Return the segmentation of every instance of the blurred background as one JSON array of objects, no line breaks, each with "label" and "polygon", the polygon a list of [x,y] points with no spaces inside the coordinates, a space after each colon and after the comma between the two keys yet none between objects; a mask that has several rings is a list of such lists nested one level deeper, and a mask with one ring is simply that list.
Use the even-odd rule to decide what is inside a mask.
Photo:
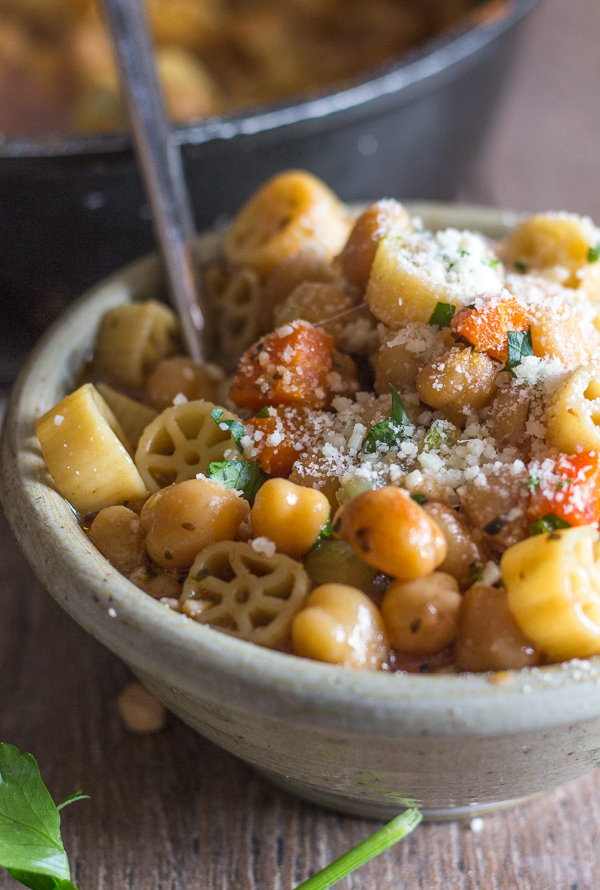
[{"label": "blurred background", "polygon": [[[159,68],[181,145],[199,229],[222,223],[267,176],[284,167],[305,167],[325,179],[347,201],[380,197],[454,199],[524,210],[567,209],[600,217],[600,195],[594,175],[600,125],[596,111],[600,64],[600,4],[593,0],[404,0],[289,0],[148,0],[159,51]],[[114,269],[154,248],[152,228],[141,184],[124,130],[124,115],[108,44],[91,0],[0,0],[0,149],[0,380],[7,384],[42,331],[73,297]]]}]

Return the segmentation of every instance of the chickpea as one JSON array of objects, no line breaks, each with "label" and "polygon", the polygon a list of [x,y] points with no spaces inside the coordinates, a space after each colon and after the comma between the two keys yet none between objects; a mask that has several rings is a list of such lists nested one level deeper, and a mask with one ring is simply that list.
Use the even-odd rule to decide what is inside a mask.
[{"label": "chickpea", "polygon": [[120,716],[127,730],[142,734],[158,732],[163,729],[166,723],[166,710],[163,704],[148,690],[140,682],[132,682],[127,685],[118,697],[117,705]]},{"label": "chickpea", "polygon": [[178,394],[182,394],[190,401],[201,399],[214,402],[218,400],[218,377],[208,369],[183,356],[178,356],[161,361],[156,367],[149,378],[146,388],[146,395],[151,405],[160,412],[173,404],[173,400]]},{"label": "chickpea", "polygon": [[455,643],[455,659],[457,668],[462,671],[478,672],[517,669],[537,664],[540,660],[540,653],[519,628],[509,609],[507,595],[503,589],[491,587],[481,584],[474,584],[464,595],[458,619],[458,631]]},{"label": "chickpea", "polygon": [[310,246],[291,256],[284,259],[264,278],[261,288],[261,297],[259,313],[260,317],[260,329],[266,332],[273,328],[273,308],[279,306],[297,286],[305,282],[319,282],[332,284],[335,279],[335,274],[330,262],[324,252],[316,246]]},{"label": "chickpea", "polygon": [[347,502],[340,508],[333,524],[335,537],[347,540],[357,555],[371,566],[393,577],[408,581],[428,575],[444,561],[447,551],[446,541],[438,527],[422,508],[403,491],[390,485],[373,491],[367,491]]},{"label": "chickpea", "polygon": [[250,516],[253,535],[257,537],[266,537],[275,543],[279,551],[293,558],[298,558],[306,553],[313,546],[330,515],[330,506],[327,497],[320,491],[304,487],[280,478],[273,478],[266,481],[257,493]]},{"label": "chickpea", "polygon": [[528,418],[530,403],[527,395],[522,393],[518,387],[510,386],[505,389],[498,390],[486,409],[486,422],[492,437],[496,439],[497,443],[515,445],[523,442],[526,432],[526,425]]},{"label": "chickpea", "polygon": [[191,479],[162,488],[146,502],[140,516],[142,527],[146,534],[146,550],[153,561],[162,567],[177,570],[189,568],[200,550],[209,544],[217,541],[233,539],[241,523],[249,511],[249,504],[233,491],[218,483],[207,479]]},{"label": "chickpea", "polygon": [[439,527],[446,541],[447,547],[447,553],[446,558],[440,566],[440,570],[454,577],[463,591],[472,584],[473,578],[470,567],[485,562],[484,556],[480,548],[469,533],[467,526],[454,509],[444,504],[436,502],[429,502],[422,507]]},{"label": "chickpea", "polygon": [[389,650],[384,625],[378,609],[363,592],[351,586],[339,584],[326,584],[314,589],[309,596],[303,609],[295,615],[292,625],[293,652],[297,655],[325,662],[364,669],[377,669],[388,660]]},{"label": "chickpea", "polygon": [[383,199],[369,206],[357,219],[341,255],[343,273],[349,283],[364,291],[367,285],[375,253],[380,239],[392,230],[400,233],[410,231],[412,226],[409,214],[401,204],[392,199]]},{"label": "chickpea", "polygon": [[458,590],[458,584],[452,576],[443,572],[434,572],[428,576],[407,582],[393,581],[386,590],[381,607],[382,615],[392,648],[404,653],[416,655],[433,655],[439,653],[451,643],[457,633],[457,620],[462,598]]},{"label": "chickpea", "polygon": [[303,282],[294,289],[274,313],[274,323],[275,327],[300,319],[308,321],[318,326],[334,339],[335,344],[339,345],[348,320],[346,313],[353,308],[353,304],[349,297],[339,288],[331,284],[316,282]]},{"label": "chickpea", "polygon": [[146,566],[134,570],[129,576],[129,580],[139,588],[157,600],[166,599],[178,601],[181,595],[182,589],[182,584],[176,575],[172,574],[165,570],[155,568]]},{"label": "chickpea", "polygon": [[144,534],[139,517],[136,513],[124,506],[110,506],[99,511],[89,530],[89,537],[98,549],[112,565],[124,574],[128,574],[135,569],[144,565],[146,560],[144,541]]},{"label": "chickpea", "polygon": [[483,407],[492,396],[495,390],[495,379],[499,365],[486,355],[469,348],[453,348],[442,356],[428,362],[419,373],[416,382],[417,390],[423,402],[436,409],[443,410],[449,420],[458,425],[463,424],[466,415]]}]

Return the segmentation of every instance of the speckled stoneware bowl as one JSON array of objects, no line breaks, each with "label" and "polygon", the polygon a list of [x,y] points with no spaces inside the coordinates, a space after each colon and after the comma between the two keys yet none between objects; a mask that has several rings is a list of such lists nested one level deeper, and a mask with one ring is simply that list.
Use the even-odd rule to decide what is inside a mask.
[{"label": "speckled stoneware bowl", "polygon": [[[493,675],[413,675],[363,672],[326,665],[263,649],[199,624],[158,604],[113,569],[86,538],[68,504],[58,495],[45,468],[34,431],[34,421],[73,388],[76,372],[90,351],[101,316],[114,305],[141,297],[156,296],[160,288],[156,261],[148,258],[121,272],[87,294],[50,331],[37,348],[14,390],[2,438],[0,485],[3,504],[15,534],[39,576],[55,598],[83,627],[120,656],[172,711],[205,736],[254,766],[273,782],[312,801],[344,812],[372,817],[388,817],[415,801],[430,818],[467,817],[509,804],[589,771],[600,762],[600,659],[514,673],[497,683]],[[414,208],[432,228],[450,225],[479,229],[496,238],[504,234],[515,218],[497,211],[424,204]],[[203,252],[214,250],[214,236],[202,239]]]}]

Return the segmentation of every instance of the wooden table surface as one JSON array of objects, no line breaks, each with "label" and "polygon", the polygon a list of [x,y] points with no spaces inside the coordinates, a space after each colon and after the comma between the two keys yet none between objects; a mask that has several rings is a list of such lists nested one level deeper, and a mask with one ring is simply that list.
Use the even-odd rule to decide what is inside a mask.
[{"label": "wooden table surface", "polygon": [[[0,517],[0,738],[34,754],[55,800],[82,788],[92,797],[64,811],[64,837],[80,890],[288,890],[373,831],[376,823],[329,814],[273,789],[243,764],[201,738],[172,716],[165,730],[155,736],[135,736],[124,731],[116,711],[116,697],[129,679],[128,670],[65,615],[37,582]],[[600,218],[600,0],[543,0],[528,24],[521,52],[484,155],[464,183],[462,199],[520,209],[570,209]],[[600,771],[592,774],[511,811],[485,818],[482,832],[474,833],[463,823],[421,826],[412,837],[339,884],[341,890],[594,890],[600,889]],[[1,872],[0,890],[17,885],[5,872]]]}]

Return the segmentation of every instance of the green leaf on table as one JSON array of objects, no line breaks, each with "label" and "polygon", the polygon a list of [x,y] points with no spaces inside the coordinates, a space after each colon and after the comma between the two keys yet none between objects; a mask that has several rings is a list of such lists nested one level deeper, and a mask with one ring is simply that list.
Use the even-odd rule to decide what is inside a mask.
[{"label": "green leaf on table", "polygon": [[14,878],[33,890],[76,890],[70,879],[69,863],[61,838],[59,812],[43,782],[36,761],[31,754],[21,752],[14,746],[0,742],[0,866],[5,867]]},{"label": "green leaf on table", "polygon": [[243,447],[241,444],[241,440],[244,435],[244,426],[239,420],[231,419],[223,419],[224,409],[214,409],[210,412],[210,416],[217,425],[224,431],[229,430],[239,453],[243,453]]},{"label": "green leaf on table", "polygon": [[231,489],[243,492],[243,496],[252,506],[255,496],[262,485],[269,477],[257,462],[241,461],[219,461],[208,464],[208,475],[210,479],[220,483]]},{"label": "green leaf on table", "polygon": [[504,368],[510,372],[515,377],[513,369],[519,365],[525,357],[534,355],[531,336],[531,328],[529,327],[525,332],[516,332],[512,331],[508,332],[508,359]]},{"label": "green leaf on table", "polygon": [[456,311],[456,307],[454,305],[438,301],[429,319],[428,325],[437,327],[441,329],[449,326]]},{"label": "green leaf on table", "polygon": [[362,448],[362,453],[374,453],[381,450],[382,446],[389,448],[395,444],[407,438],[408,429],[412,427],[401,398],[394,387],[390,385],[392,396],[392,409],[390,418],[374,425],[369,431]]},{"label": "green leaf on table", "polygon": [[66,806],[74,802],[85,799],[89,799],[89,795],[84,794],[81,790],[71,795],[66,798],[61,804],[57,805],[57,809],[60,811],[62,809]]}]

